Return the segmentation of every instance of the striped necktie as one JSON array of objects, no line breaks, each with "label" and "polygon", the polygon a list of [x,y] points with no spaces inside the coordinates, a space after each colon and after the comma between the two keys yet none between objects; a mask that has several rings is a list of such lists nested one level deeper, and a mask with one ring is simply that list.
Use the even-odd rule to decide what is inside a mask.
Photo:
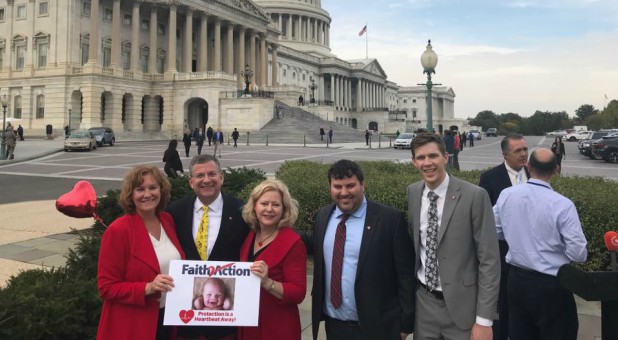
[{"label": "striped necktie", "polygon": [[337,226],[333,251],[332,261],[330,298],[332,304],[335,309],[339,308],[342,303],[342,288],[341,284],[342,278],[342,271],[346,234],[346,225],[345,223],[349,216],[348,214],[343,214],[339,223]]},{"label": "striped necktie", "polygon": [[208,213],[208,206],[204,205],[202,209],[202,216],[197,233],[195,243],[196,243],[196,247],[200,256],[201,260],[207,260],[208,252],[207,253],[208,245],[208,224],[209,220]]}]

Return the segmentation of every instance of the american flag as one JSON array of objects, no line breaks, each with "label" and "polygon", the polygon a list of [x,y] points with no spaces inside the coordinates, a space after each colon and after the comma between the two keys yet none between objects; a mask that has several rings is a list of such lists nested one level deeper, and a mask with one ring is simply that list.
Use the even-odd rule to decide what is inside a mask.
[{"label": "american flag", "polygon": [[361,30],[358,35],[359,35],[359,37],[364,35],[367,31],[367,25],[365,25]]}]

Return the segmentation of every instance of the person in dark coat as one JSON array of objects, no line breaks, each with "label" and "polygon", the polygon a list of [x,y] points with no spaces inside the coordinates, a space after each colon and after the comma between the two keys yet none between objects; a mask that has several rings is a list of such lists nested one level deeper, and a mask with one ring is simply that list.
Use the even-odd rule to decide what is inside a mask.
[{"label": "person in dark coat", "polygon": [[328,133],[329,143],[332,144],[333,132],[332,127],[330,127]]},{"label": "person in dark coat", "polygon": [[445,143],[447,153],[449,154],[448,162],[448,166],[450,169],[454,168],[454,162],[453,164],[454,158],[455,150],[455,141],[451,131],[449,130],[445,130],[443,139]]},{"label": "person in dark coat", "polygon": [[365,132],[365,136],[366,144],[368,147],[369,143],[370,134],[369,130],[366,129]]},{"label": "person in dark coat", "polygon": [[70,129],[68,125],[67,124],[64,128],[65,136],[65,138],[68,138],[70,133]]},{"label": "person in dark coat", "polygon": [[196,143],[198,150],[198,155],[200,155],[206,136],[205,136],[203,131],[202,128],[199,128],[197,135],[195,137]]},{"label": "person in dark coat", "polygon": [[165,163],[164,170],[168,177],[173,178],[177,178],[177,171],[184,173],[183,166],[179,155],[177,150],[177,146],[178,142],[175,140],[171,140],[169,144],[168,149],[164,152],[163,161]]},{"label": "person in dark coat", "polygon": [[191,144],[192,139],[191,130],[189,129],[187,129],[183,136],[183,142],[185,147],[185,151],[186,157],[189,157],[189,155]]},{"label": "person in dark coat", "polygon": [[557,168],[557,173],[560,174],[561,172],[561,164],[562,160],[566,158],[565,150],[565,146],[562,141],[562,139],[560,136],[556,136],[554,142],[551,147],[551,151],[555,154],[557,162],[558,167]]},{"label": "person in dark coat", "polygon": [[20,141],[24,141],[23,132],[24,131],[22,126],[20,125],[18,125],[17,131],[19,138]]},{"label": "person in dark coat", "polygon": [[237,141],[239,137],[239,131],[238,133],[237,128],[234,128],[234,132],[233,130],[232,136],[234,143],[234,147],[237,147]]},{"label": "person in dark coat", "polygon": [[213,129],[210,126],[207,128],[206,135],[208,139],[208,145],[211,146],[212,141],[214,133]]},{"label": "person in dark coat", "polygon": [[321,126],[319,132],[321,140],[323,141],[323,140],[325,133],[323,126],[322,128]]}]

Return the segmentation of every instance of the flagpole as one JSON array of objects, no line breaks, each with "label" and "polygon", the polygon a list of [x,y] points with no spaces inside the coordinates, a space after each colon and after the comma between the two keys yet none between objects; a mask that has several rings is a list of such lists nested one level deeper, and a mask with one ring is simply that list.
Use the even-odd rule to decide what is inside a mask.
[{"label": "flagpole", "polygon": [[[366,34],[366,59],[368,59],[368,29],[366,29],[365,36]],[[365,27],[367,28],[367,23],[366,23]]]}]

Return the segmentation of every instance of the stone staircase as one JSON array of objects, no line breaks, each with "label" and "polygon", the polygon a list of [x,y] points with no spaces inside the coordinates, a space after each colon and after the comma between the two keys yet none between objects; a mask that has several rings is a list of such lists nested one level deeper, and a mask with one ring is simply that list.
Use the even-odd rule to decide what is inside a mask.
[{"label": "stone staircase", "polygon": [[[275,105],[279,114],[268,123],[258,132],[250,132],[249,139],[250,144],[265,144],[268,138],[268,143],[297,144],[313,144],[326,143],[327,135],[324,136],[324,141],[320,140],[319,130],[322,126],[327,134],[330,127],[333,131],[333,143],[364,142],[364,131],[360,131],[347,126],[342,125],[332,121],[326,121],[305,110],[300,107],[290,106],[276,100]],[[246,144],[247,138],[247,133],[241,132],[238,143]]]}]

